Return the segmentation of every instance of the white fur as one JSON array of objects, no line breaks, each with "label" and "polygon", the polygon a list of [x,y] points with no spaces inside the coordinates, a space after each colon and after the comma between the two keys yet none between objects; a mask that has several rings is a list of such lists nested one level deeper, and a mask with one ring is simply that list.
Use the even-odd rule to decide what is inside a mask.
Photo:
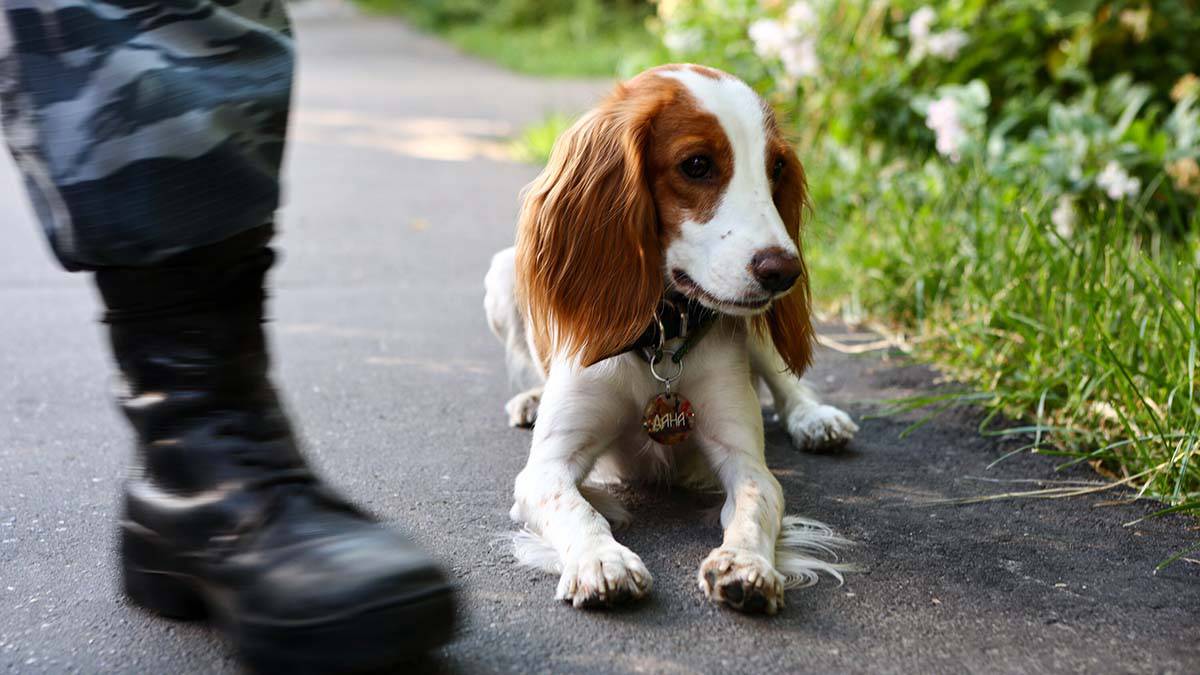
[{"label": "white fur", "polygon": [[[697,413],[689,440],[669,448],[648,441],[640,423],[645,402],[661,391],[644,362],[630,352],[586,367],[561,355],[551,355],[548,372],[544,371],[514,294],[514,251],[509,249],[496,254],[486,278],[486,308],[491,328],[505,345],[510,372],[521,388],[536,387],[509,401],[510,421],[536,421],[528,463],[516,478],[511,518],[525,528],[513,538],[521,563],[562,575],[555,596],[581,606],[637,599],[649,592],[653,581],[641,558],[613,538],[611,523],[629,518],[611,494],[583,484],[585,480],[636,483],[665,480],[692,487],[719,487],[726,495],[720,518],[724,540],[701,564],[697,575],[702,591],[713,601],[773,613],[783,606],[785,587],[812,584],[822,571],[840,580],[845,567],[830,560],[842,540],[818,522],[785,516],[782,489],[766,465],[757,378],[761,376],[772,393],[776,410],[798,447],[843,445],[858,429],[845,413],[824,405],[786,367],[771,342],[751,336],[744,319],[727,315],[689,353],[676,390],[689,397]],[[707,223],[684,222],[682,235],[667,250],[667,271],[677,265],[714,296],[742,299],[762,290],[746,268],[755,251],[775,246],[795,251],[771,198],[766,172],[764,109],[750,88],[731,77],[714,80],[686,71],[668,73],[686,85],[703,107],[718,118],[734,149],[734,172],[714,218]],[[738,589],[755,594],[760,607],[741,606]],[[726,315],[744,314],[718,306]]]},{"label": "white fur", "polygon": [[[556,574],[562,573],[561,559],[552,545],[540,535],[526,527],[511,535],[514,554],[520,565]],[[591,505],[612,524],[619,528],[628,525],[632,520],[632,516],[621,502],[603,486],[585,483],[579,486],[580,492]]]},{"label": "white fur", "polygon": [[520,564],[526,567],[554,574],[562,574],[561,559],[556,550],[541,536],[526,527],[512,534],[513,554]]}]

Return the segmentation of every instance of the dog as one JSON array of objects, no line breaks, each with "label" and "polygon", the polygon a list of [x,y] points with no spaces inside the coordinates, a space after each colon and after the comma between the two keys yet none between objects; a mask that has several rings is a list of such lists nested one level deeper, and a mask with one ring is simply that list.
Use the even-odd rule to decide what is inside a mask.
[{"label": "dog", "polygon": [[777,414],[798,449],[833,449],[850,441],[858,428],[847,414],[823,403],[798,379],[811,362],[813,339],[808,281],[799,236],[807,201],[804,171],[766,102],[741,80],[716,69],[687,64],[655,67],[623,83],[561,136],[544,171],[524,190],[515,246],[495,254],[485,280],[485,308],[490,327],[504,344],[510,373],[530,387],[506,403],[510,425],[534,427],[530,457],[516,480],[511,518],[525,529],[515,537],[518,561],[560,575],[555,597],[581,608],[635,601],[650,592],[653,578],[638,555],[613,538],[612,526],[629,518],[603,484],[660,482],[724,490],[723,541],[699,566],[697,581],[706,598],[741,611],[774,613],[784,606],[784,588],[815,583],[820,571],[841,579],[841,566],[829,559],[840,539],[819,522],[785,515],[782,488],[766,466],[759,379],[767,385]]}]

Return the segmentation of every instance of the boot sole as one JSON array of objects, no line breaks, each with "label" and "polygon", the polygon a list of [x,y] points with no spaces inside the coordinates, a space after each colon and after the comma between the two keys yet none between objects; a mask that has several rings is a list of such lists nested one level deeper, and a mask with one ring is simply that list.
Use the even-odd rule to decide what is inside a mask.
[{"label": "boot sole", "polygon": [[127,521],[121,528],[124,591],[133,603],[166,617],[182,620],[211,620],[230,641],[246,665],[255,672],[328,673],[350,673],[377,670],[410,661],[449,641],[453,634],[455,613],[452,587],[448,584],[417,596],[408,596],[383,605],[376,604],[329,619],[277,623],[238,619],[198,577],[171,570],[177,557],[159,543],[153,532]]}]

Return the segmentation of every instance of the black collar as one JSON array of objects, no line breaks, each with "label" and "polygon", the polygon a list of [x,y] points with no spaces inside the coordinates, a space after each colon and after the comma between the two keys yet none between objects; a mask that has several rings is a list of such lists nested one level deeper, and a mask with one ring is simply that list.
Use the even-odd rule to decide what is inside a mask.
[{"label": "black collar", "polygon": [[700,331],[705,331],[718,316],[718,312],[704,306],[677,293],[668,293],[660,300],[656,309],[655,317],[639,337],[632,343],[617,352],[614,356],[632,351],[648,362],[654,359],[657,350],[665,343],[677,339],[685,339],[689,336],[700,337]]}]

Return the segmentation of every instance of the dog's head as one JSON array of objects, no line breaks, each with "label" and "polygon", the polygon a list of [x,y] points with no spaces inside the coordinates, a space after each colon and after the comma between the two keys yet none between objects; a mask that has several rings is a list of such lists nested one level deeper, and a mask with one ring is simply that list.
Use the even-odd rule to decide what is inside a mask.
[{"label": "dog's head", "polygon": [[678,65],[653,68],[618,86],[606,100],[574,124],[556,143],[548,166],[526,191],[517,237],[517,284],[541,352],[563,352],[588,366],[634,341],[651,322],[659,299],[669,286],[720,313],[752,317],[757,330],[767,331],[789,368],[798,374],[807,367],[811,352],[810,296],[798,235],[806,202],[804,170],[780,131],[771,108],[748,86],[731,75],[701,66]]}]

